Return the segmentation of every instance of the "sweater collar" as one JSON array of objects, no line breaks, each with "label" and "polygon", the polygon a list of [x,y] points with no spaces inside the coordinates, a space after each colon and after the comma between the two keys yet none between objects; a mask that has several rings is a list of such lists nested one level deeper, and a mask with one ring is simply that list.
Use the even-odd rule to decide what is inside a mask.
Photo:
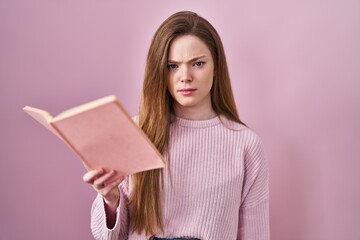
[{"label": "sweater collar", "polygon": [[172,116],[172,123],[175,124],[185,127],[200,128],[205,128],[217,125],[221,123],[220,117],[218,116],[214,117],[210,119],[202,120],[193,120],[181,118],[176,116]]}]

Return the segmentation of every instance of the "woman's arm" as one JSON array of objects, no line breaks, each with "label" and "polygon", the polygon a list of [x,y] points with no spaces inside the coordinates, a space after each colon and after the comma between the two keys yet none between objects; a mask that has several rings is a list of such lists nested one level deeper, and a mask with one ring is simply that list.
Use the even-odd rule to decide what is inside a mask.
[{"label": "woman's arm", "polygon": [[268,165],[264,155],[264,152],[260,138],[254,133],[249,141],[249,143],[245,157],[244,166],[244,180],[242,192],[241,206],[239,212],[239,217],[238,240],[270,240],[269,219],[269,182]]},{"label": "woman's arm", "polygon": [[91,227],[92,233],[95,239],[112,240],[120,240],[127,239],[128,235],[128,224],[129,220],[128,213],[128,197],[129,181],[128,177],[115,178],[113,173],[100,170],[93,170],[84,175],[84,181],[92,185],[94,189],[99,193],[93,203],[91,210]]}]

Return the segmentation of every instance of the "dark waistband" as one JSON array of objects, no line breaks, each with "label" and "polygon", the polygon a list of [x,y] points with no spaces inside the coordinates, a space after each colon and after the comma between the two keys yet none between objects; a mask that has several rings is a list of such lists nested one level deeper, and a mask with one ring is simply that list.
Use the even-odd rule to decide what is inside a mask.
[{"label": "dark waistband", "polygon": [[164,238],[154,237],[151,239],[156,240],[201,240],[197,238],[186,238],[182,237],[178,238]]}]

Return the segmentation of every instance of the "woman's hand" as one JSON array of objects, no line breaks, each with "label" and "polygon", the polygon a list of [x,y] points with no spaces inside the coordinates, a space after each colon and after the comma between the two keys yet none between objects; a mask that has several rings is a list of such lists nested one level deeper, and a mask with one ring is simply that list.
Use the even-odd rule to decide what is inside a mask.
[{"label": "woman's hand", "polygon": [[91,185],[103,198],[105,203],[112,209],[117,207],[119,201],[120,195],[118,185],[123,181],[125,177],[123,176],[122,176],[118,178],[110,179],[115,176],[115,170],[107,171],[103,169],[98,169],[96,170],[91,170],[84,174],[83,179],[83,181]]},{"label": "woman's hand", "polygon": [[107,218],[106,217],[107,226],[110,230],[114,227],[116,220],[116,210],[118,206],[120,198],[120,194],[118,186],[125,178],[125,176],[115,177],[115,170],[108,171],[101,169],[96,170],[91,170],[84,174],[83,178],[84,182],[89,184],[102,196],[105,203],[105,210]]}]

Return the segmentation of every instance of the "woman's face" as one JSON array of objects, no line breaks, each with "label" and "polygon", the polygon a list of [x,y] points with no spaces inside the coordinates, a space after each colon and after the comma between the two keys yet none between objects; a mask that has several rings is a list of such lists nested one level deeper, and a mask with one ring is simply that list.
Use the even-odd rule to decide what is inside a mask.
[{"label": "woman's face", "polygon": [[183,112],[187,110],[204,111],[208,111],[212,109],[210,91],[213,83],[214,71],[214,65],[211,53],[205,43],[197,37],[192,35],[184,35],[174,39],[170,45],[168,56],[168,89],[175,102],[175,109]]}]

